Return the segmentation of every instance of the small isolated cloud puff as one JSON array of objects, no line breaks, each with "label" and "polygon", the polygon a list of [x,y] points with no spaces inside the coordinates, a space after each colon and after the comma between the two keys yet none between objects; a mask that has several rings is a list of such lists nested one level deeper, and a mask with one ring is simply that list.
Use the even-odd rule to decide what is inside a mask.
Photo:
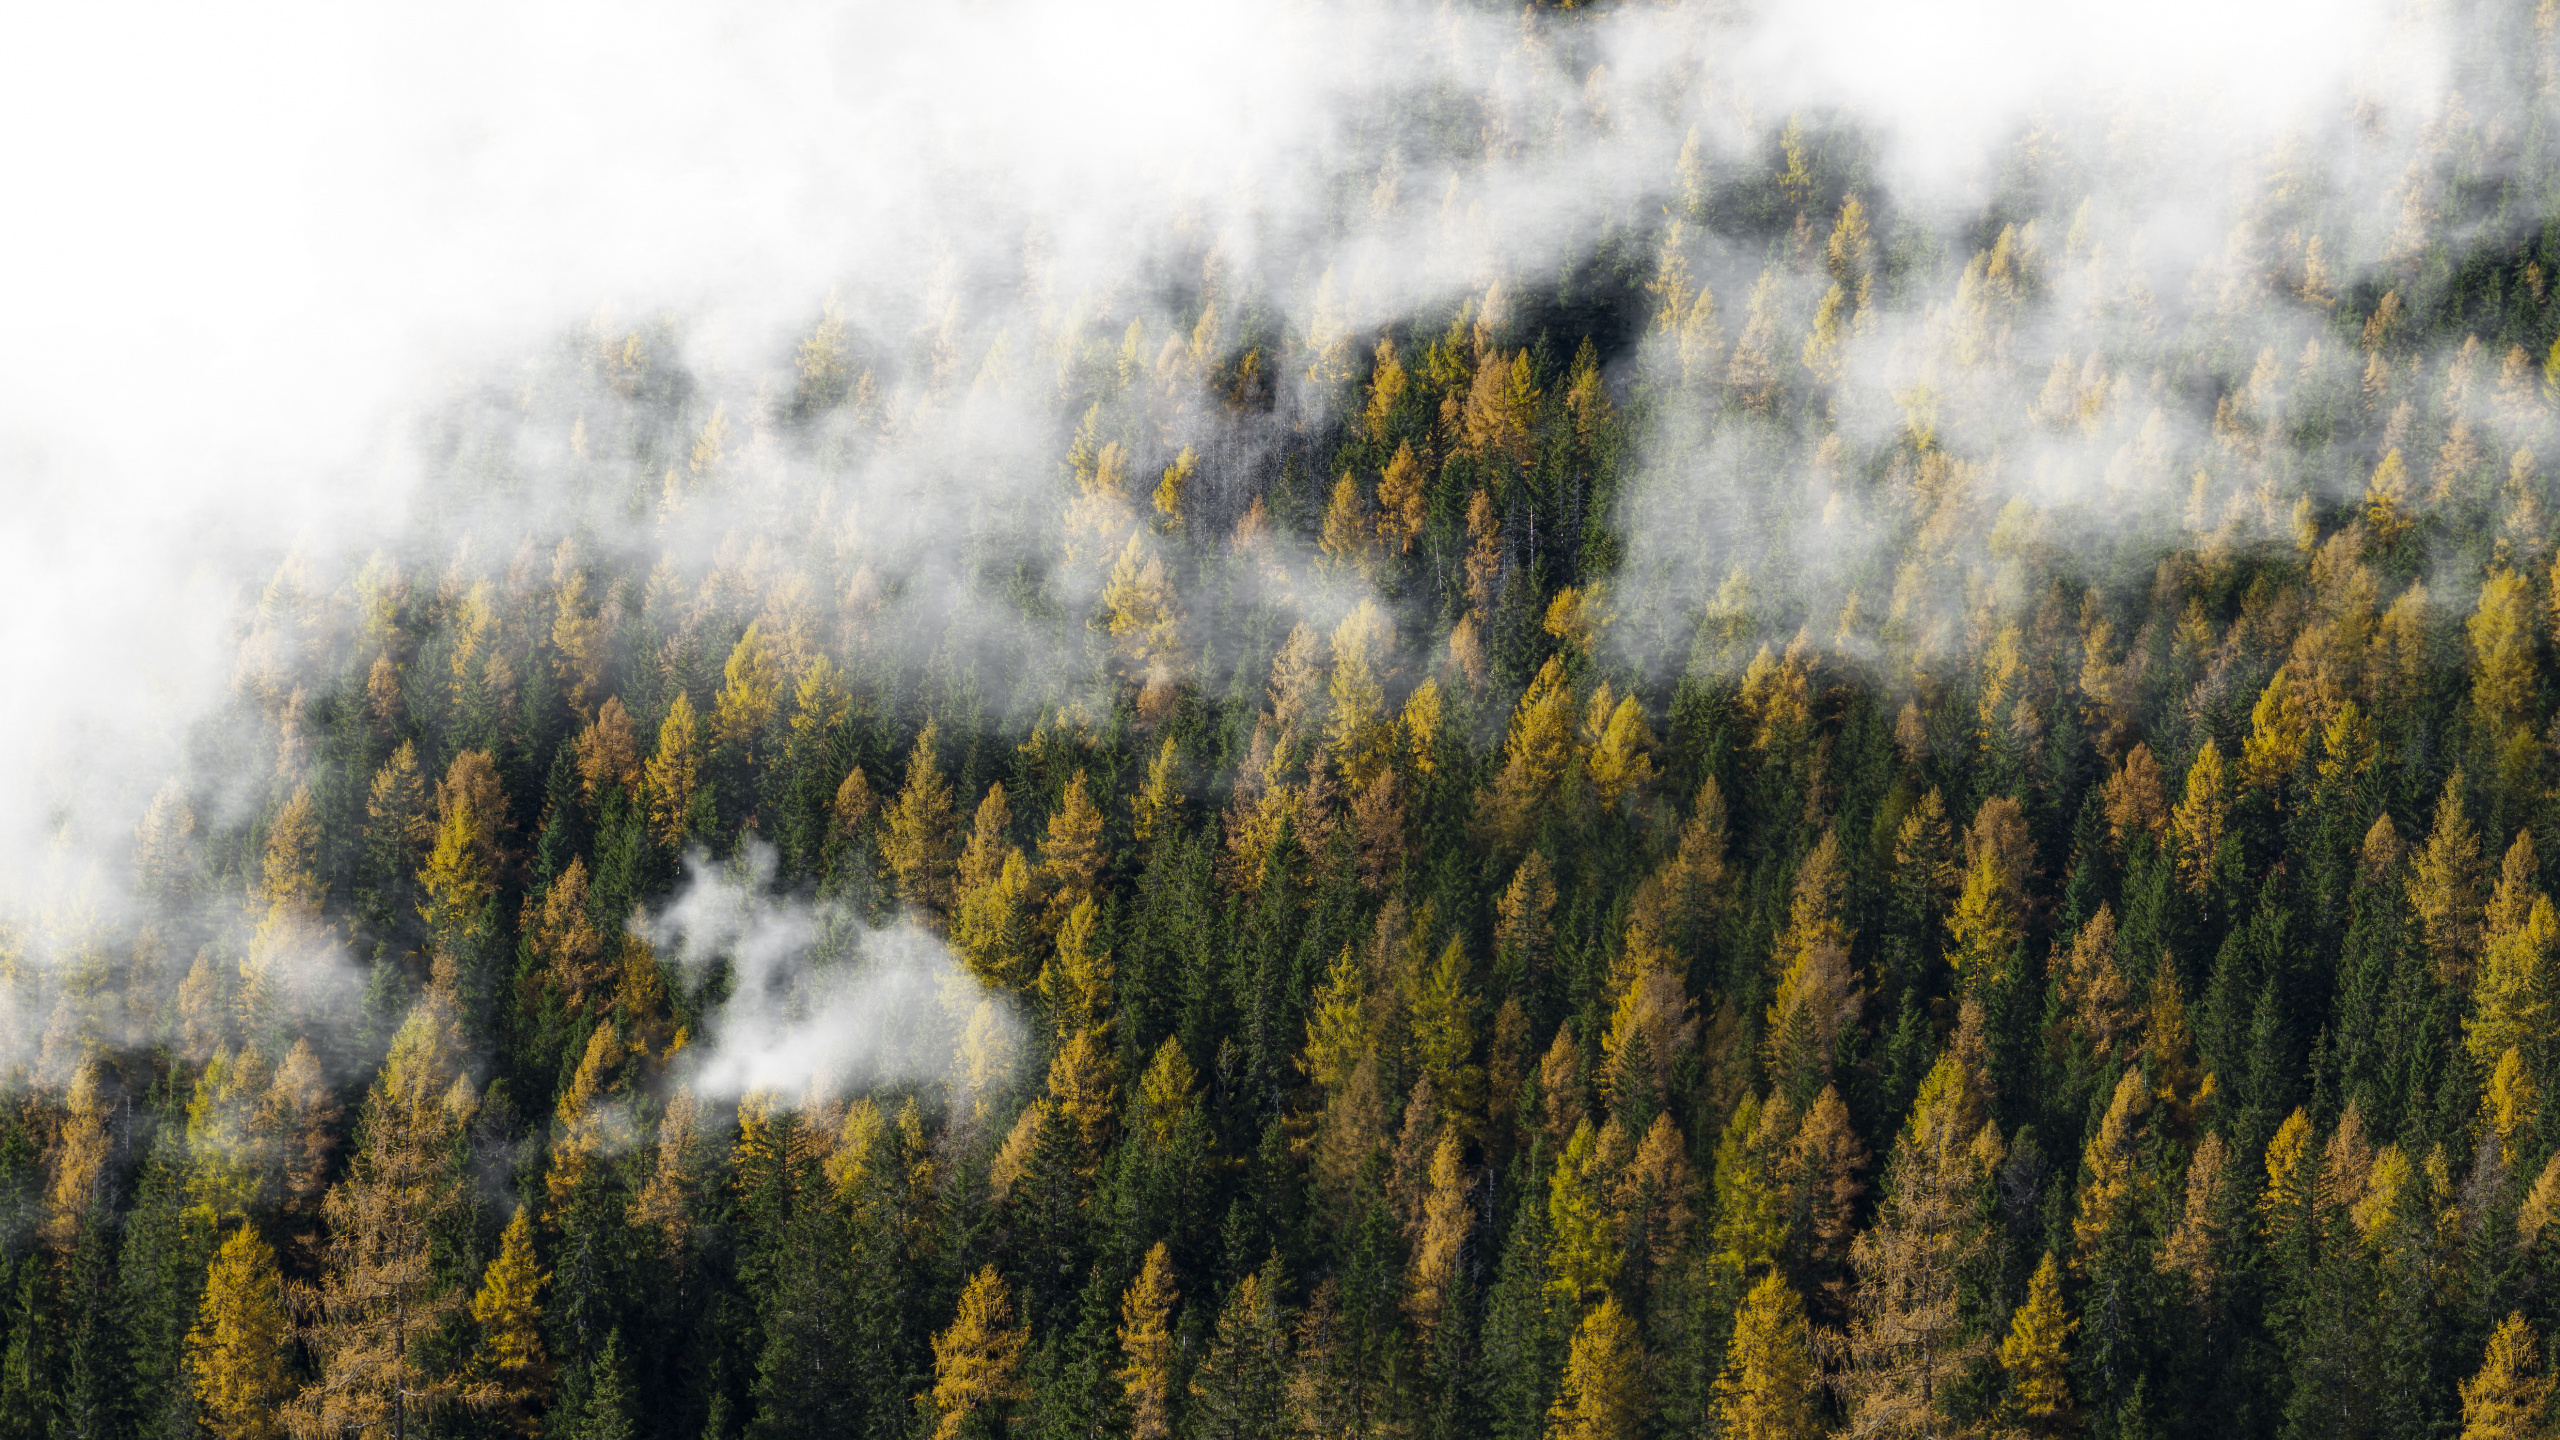
[{"label": "small isolated cloud puff", "polygon": [[970,977],[939,941],[909,920],[875,930],[843,907],[770,892],[776,859],[772,848],[751,842],[732,863],[720,867],[698,851],[687,858],[687,881],[665,909],[636,915],[631,928],[680,965],[689,984],[703,986],[725,978],[725,996],[705,1011],[703,1041],[689,1051],[684,1081],[699,1094],[733,1098],[762,1090],[793,1097],[948,1084],[973,1093],[1003,1081],[1019,1045],[1022,1023],[1010,1002]]}]

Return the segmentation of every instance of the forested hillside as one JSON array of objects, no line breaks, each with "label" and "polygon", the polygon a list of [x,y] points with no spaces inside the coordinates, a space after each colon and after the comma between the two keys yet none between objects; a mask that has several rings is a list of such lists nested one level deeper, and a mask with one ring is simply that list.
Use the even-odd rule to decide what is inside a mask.
[{"label": "forested hillside", "polygon": [[[1711,57],[1614,82],[1583,16],[1504,17],[1503,71],[1566,83],[1378,92],[1325,165],[1329,211],[1243,232],[1169,214],[1111,284],[1069,290],[1036,229],[935,262],[919,291],[809,294],[783,343],[704,336],[681,314],[597,315],[420,403],[408,520],[381,546],[281,543],[239,619],[231,694],[105,865],[66,865],[0,927],[11,1028],[0,1128],[0,1436],[1069,1437],[2549,1436],[2560,1320],[2560,497],[2560,158],[2551,148],[2552,7],[2454,5],[2447,77],[2420,110],[2342,97],[2319,131],[2216,172],[2211,205],[2171,224],[2151,202],[2174,116],[2020,130],[1962,213],[1897,192],[1855,115],[1762,114]],[[1531,265],[1491,180],[1669,124],[1658,166],[1544,224]],[[1468,277],[1414,307],[1386,274]]]}]

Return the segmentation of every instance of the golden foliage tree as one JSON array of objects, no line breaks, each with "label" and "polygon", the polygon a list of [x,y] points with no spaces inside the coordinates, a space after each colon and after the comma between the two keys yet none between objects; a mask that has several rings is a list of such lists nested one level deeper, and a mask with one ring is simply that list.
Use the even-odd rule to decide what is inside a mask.
[{"label": "golden foliage tree", "polygon": [[2215,742],[2207,738],[2189,769],[2184,798],[2172,812],[2170,827],[2176,846],[2178,873],[2189,892],[2201,893],[2208,884],[2227,824],[2230,799],[2227,771]]},{"label": "golden foliage tree", "polygon": [[1547,1432],[1548,1440],[1633,1440],[1649,1415],[1650,1405],[1644,1379],[1646,1361],[1635,1325],[1612,1296],[1584,1315],[1571,1337],[1566,1366],[1557,1397],[1550,1408]]},{"label": "golden foliage tree", "polygon": [[689,696],[679,690],[660,728],[657,747],[646,763],[643,774],[651,833],[661,845],[671,848],[681,845],[693,826],[693,802],[698,785],[703,746],[697,716]]},{"label": "golden foliage tree", "polygon": [[1975,1079],[1955,1055],[1942,1057],[1925,1081],[1889,1164],[1885,1199],[1871,1227],[1857,1238],[1851,1253],[1857,1280],[1844,1350],[1848,1365],[1842,1380],[1855,1433],[1922,1434],[1944,1429],[1951,1383],[1990,1350],[1988,1337],[1971,1333],[1960,1307],[1961,1279],[1986,1241],[1974,1202],[1980,1181],[2004,1154],[1995,1123],[1982,1119],[1982,1100]]},{"label": "golden foliage tree", "polygon": [[2119,1080],[2097,1134],[2083,1151],[2087,1178],[2081,1184],[2073,1228],[2077,1248],[2073,1261],[2076,1268],[2087,1265],[2108,1236],[2129,1222],[2141,1200],[2137,1126],[2150,1107],[2151,1093],[2147,1078],[2139,1068],[2128,1068]]},{"label": "golden foliage tree", "polygon": [[723,684],[713,703],[712,744],[731,748],[752,765],[761,742],[776,716],[782,682],[772,644],[764,634],[761,622],[751,622],[733,647],[723,667]]},{"label": "golden foliage tree", "polygon": [[1548,1208],[1551,1238],[1548,1260],[1548,1291],[1559,1303],[1576,1304],[1606,1289],[1616,1278],[1622,1259],[1616,1228],[1607,1203],[1607,1175],[1600,1158],[1600,1136],[1586,1118],[1575,1129],[1549,1178]]},{"label": "golden foliage tree", "polygon": [[419,877],[427,896],[419,911],[434,935],[458,936],[477,920],[481,907],[496,888],[496,838],[506,819],[504,794],[489,752],[468,750],[457,757],[436,792],[439,819],[434,846]]},{"label": "golden foliage tree", "polygon": [[1463,1139],[1454,1132],[1443,1134],[1433,1154],[1428,1177],[1428,1185],[1406,1281],[1405,1310],[1422,1332],[1428,1334],[1440,1324],[1472,1216],[1468,1200],[1471,1183],[1463,1165]]},{"label": "golden foliage tree", "polygon": [[1148,1252],[1138,1276],[1123,1294],[1118,1339],[1123,1363],[1115,1373],[1130,1406],[1132,1440],[1169,1440],[1177,1341],[1172,1328],[1172,1313],[1179,1298],[1167,1245],[1159,1240]]},{"label": "golden foliage tree", "polygon": [[927,923],[939,928],[949,915],[953,901],[953,837],[955,822],[952,793],[938,766],[936,725],[928,721],[910,755],[904,787],[888,812],[880,853],[895,875],[901,897],[922,912]]},{"label": "golden foliage tree", "polygon": [[2459,1387],[2462,1421],[2461,1440],[2550,1440],[2556,1433],[2550,1413],[2555,1379],[2541,1373],[2541,1344],[2521,1312],[2515,1312],[2502,1322],[2492,1335],[2480,1369]]},{"label": "golden foliage tree", "polygon": [[2280,792],[2292,777],[2303,756],[2313,718],[2289,667],[2279,667],[2253,707],[2251,732],[2244,741],[2240,764],[2241,783],[2249,788]]},{"label": "golden foliage tree", "polygon": [[548,1218],[555,1219],[568,1205],[572,1196],[593,1169],[626,1139],[625,1116],[607,1097],[626,1055],[613,1019],[607,1018],[595,1027],[570,1084],[561,1094],[555,1106],[557,1122],[550,1164],[544,1176],[549,1200]]},{"label": "golden foliage tree", "polygon": [[2467,989],[2473,969],[2483,915],[2481,846],[2478,834],[2464,810],[2462,773],[2458,768],[2449,778],[2435,811],[2434,825],[2425,844],[2411,863],[2406,890],[2441,982]]},{"label": "golden foliage tree", "polygon": [[1490,827],[1508,843],[1517,843],[1577,752],[1574,697],[1560,657],[1549,656],[1514,708],[1504,745],[1504,761],[1486,805]]},{"label": "golden foliage tree", "polygon": [[2547,1033],[2553,985],[2552,962],[2555,945],[2560,945],[2560,923],[2548,898],[2535,893],[2523,922],[2496,935],[2488,944],[2473,991],[2473,1012],[2464,1022],[2464,1044],[2475,1061],[2485,1068],[2495,1065],[2500,1054]]},{"label": "golden foliage tree", "polygon": [[1144,536],[1133,533],[1114,563],[1101,595],[1106,629],[1123,678],[1132,683],[1152,687],[1171,683],[1180,658],[1180,624],[1172,584],[1161,556],[1154,554]]},{"label": "golden foliage tree", "polygon": [[1337,627],[1330,638],[1333,666],[1329,682],[1325,733],[1328,748],[1347,785],[1356,789],[1367,786],[1392,760],[1396,738],[1386,706],[1384,684],[1394,646],[1395,628],[1374,600],[1364,599]]},{"label": "golden foliage tree", "polygon": [[1400,443],[1382,474],[1377,490],[1380,538],[1396,548],[1398,554],[1409,554],[1424,525],[1428,498],[1423,467],[1409,443]]},{"label": "golden foliage tree", "polygon": [[1347,471],[1336,480],[1323,520],[1319,540],[1319,550],[1326,564],[1337,569],[1366,573],[1374,563],[1379,527],[1370,514],[1358,483]]},{"label": "golden foliage tree", "polygon": [[2132,984],[2117,961],[2116,949],[2117,928],[2112,907],[2104,902],[2078,930],[2055,979],[2072,1026],[2088,1037],[2093,1051],[2100,1056],[2121,1056],[2138,1035],[2143,1017]]},{"label": "golden foliage tree", "polygon": [[1719,1434],[1739,1440],[1815,1440],[1822,1432],[1818,1408],[1819,1377],[1801,1301],[1779,1274],[1764,1275],[1744,1297],[1734,1319],[1733,1335],[1712,1393]]},{"label": "golden foliage tree", "polygon": [[417,763],[414,743],[405,739],[376,772],[370,784],[367,807],[368,833],[376,854],[386,859],[413,860],[424,852],[438,831],[430,812],[425,781]]},{"label": "golden foliage tree", "polygon": [[1050,817],[1040,848],[1039,879],[1044,898],[1039,931],[1044,938],[1053,937],[1075,906],[1093,899],[1109,856],[1103,842],[1104,817],[1091,798],[1087,775],[1081,768],[1072,775],[1058,811]]},{"label": "golden foliage tree", "polygon": [[2010,1381],[2012,1405],[2032,1426],[2047,1432],[2061,1427],[2070,1417],[2072,1399],[2067,1380],[2067,1345],[2079,1322],[2071,1318],[2063,1305],[2059,1271],[2054,1254],[2047,1250],[2030,1282],[2028,1300],[2013,1315],[2010,1331],[2001,1344],[1998,1358]]},{"label": "golden foliage tree", "polygon": [[491,1261],[471,1305],[471,1316],[480,1328],[482,1377],[495,1392],[494,1403],[520,1430],[531,1431],[550,1387],[550,1366],[540,1333],[541,1291],[550,1278],[541,1268],[535,1253],[530,1210],[520,1204],[502,1235],[499,1255]]},{"label": "golden foliage tree", "polygon": [[1585,723],[1586,771],[1594,797],[1604,807],[1615,808],[1625,796],[1642,794],[1655,775],[1651,754],[1656,743],[1638,699],[1630,694],[1602,712],[1609,699],[1605,684],[1594,699]]},{"label": "golden foliage tree", "polygon": [[1022,1397],[1021,1360],[1029,1338],[1027,1327],[1015,1327],[1011,1291],[994,1266],[986,1266],[971,1278],[960,1297],[953,1323],[932,1339],[934,1383],[918,1406],[931,1419],[933,1440],[957,1440],[977,1418],[997,1419]]},{"label": "golden foliage tree", "polygon": [[479,1403],[490,1398],[485,1384],[471,1386],[418,1345],[464,1311],[467,1297],[436,1273],[433,1236],[462,1200],[462,1177],[453,1169],[454,1140],[477,1107],[470,1083],[457,1067],[463,1048],[449,973],[441,973],[395,1037],[368,1101],[358,1152],[347,1176],[331,1189],[322,1208],[327,1227],[319,1280],[299,1294],[301,1339],[315,1359],[316,1373],[284,1413],[286,1427],[299,1440],[332,1440],[351,1431],[388,1432],[412,1413],[427,1418],[458,1399]]},{"label": "golden foliage tree", "polygon": [[2502,737],[2531,723],[2536,701],[2535,606],[2529,582],[2515,572],[2502,567],[2492,571],[2483,584],[2476,610],[2464,625],[2474,653],[2472,701],[2489,733]]},{"label": "golden foliage tree", "polygon": [[1113,970],[1111,953],[1101,943],[1098,908],[1090,897],[1080,900],[1059,927],[1055,954],[1040,973],[1039,990],[1049,1009],[1052,1024],[1063,1038],[1100,1029],[1108,1019],[1113,1003]]},{"label": "golden foliage tree", "polygon": [[206,1428],[219,1440],[278,1440],[285,1433],[278,1414],[292,1393],[292,1329],[284,1302],[284,1284],[273,1250],[245,1223],[225,1239],[211,1262],[197,1319],[187,1338],[187,1364]]},{"label": "golden foliage tree", "polygon": [[590,806],[599,805],[608,791],[618,788],[628,793],[637,789],[643,772],[635,729],[619,696],[612,696],[599,705],[595,718],[573,740],[573,753],[585,800]]}]

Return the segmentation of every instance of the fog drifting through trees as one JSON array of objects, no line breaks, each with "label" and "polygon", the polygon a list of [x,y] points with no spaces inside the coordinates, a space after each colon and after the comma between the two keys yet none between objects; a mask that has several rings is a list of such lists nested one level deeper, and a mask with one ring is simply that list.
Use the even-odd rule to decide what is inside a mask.
[{"label": "fog drifting through trees", "polygon": [[174,20],[129,38],[84,20],[22,21],[17,51],[65,58],[3,100],[21,192],[81,195],[32,219],[0,421],[10,491],[0,626],[18,681],[0,753],[0,1433],[10,1436],[1667,1436],[2551,1433],[2559,920],[2560,728],[2552,719],[2560,335],[2555,11],[2484,0],[2425,9],[1903,14],[1865,6],[878,8]]}]

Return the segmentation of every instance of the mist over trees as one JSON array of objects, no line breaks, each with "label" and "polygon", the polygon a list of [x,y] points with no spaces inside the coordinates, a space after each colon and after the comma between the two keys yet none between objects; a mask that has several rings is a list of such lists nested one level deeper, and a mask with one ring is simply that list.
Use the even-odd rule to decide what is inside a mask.
[{"label": "mist over trees", "polygon": [[2560,1310],[2560,651],[2560,296],[2559,43],[2549,5],[2470,3],[2410,26],[2445,55],[2425,85],[2344,93],[2279,144],[2179,164],[2188,120],[2166,108],[2030,118],[2005,137],[1972,204],[1897,178],[1890,135],[1852,111],[1766,112],[1740,73],[1745,16],[1534,9],[1441,28],[1432,83],[1349,86],[1306,205],[1158,214],[1099,272],[999,206],[901,282],[854,274],[767,345],[667,312],[598,311],[416,405],[407,518],[382,545],[280,545],[230,634],[222,705],[164,717],[185,755],[104,846],[72,817],[0,932],[0,1439],[1070,1437],[2550,1436]]}]

